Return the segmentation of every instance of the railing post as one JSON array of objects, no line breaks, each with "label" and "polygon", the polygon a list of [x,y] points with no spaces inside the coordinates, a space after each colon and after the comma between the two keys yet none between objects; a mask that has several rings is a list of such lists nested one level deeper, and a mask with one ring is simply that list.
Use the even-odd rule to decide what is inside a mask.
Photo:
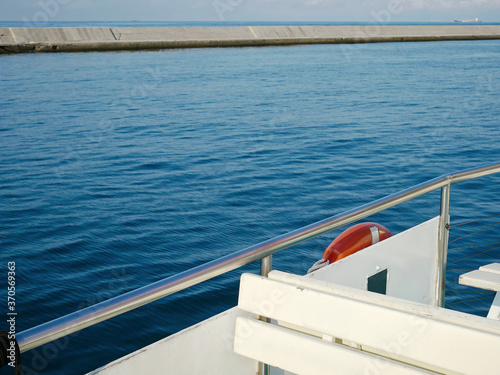
[{"label": "railing post", "polygon": [[[272,255],[268,255],[268,256],[261,258],[260,273],[263,276],[267,277],[270,272],[271,272],[272,268]],[[258,374],[261,375],[269,375],[270,373],[270,365],[260,362],[259,363],[259,370]],[[260,317],[261,320],[268,322],[270,322],[270,319],[265,317]]]},{"label": "railing post", "polygon": [[441,188],[441,202],[440,213],[439,232],[438,236],[439,240],[438,247],[438,278],[436,282],[436,299],[435,304],[440,307],[444,307],[445,301],[446,266],[447,264],[448,240],[449,234],[449,224],[450,218],[449,214],[450,200],[450,183]]},{"label": "railing post", "polygon": [[268,255],[268,256],[261,258],[260,273],[262,276],[266,276],[266,278],[271,271],[272,269],[272,255]]}]

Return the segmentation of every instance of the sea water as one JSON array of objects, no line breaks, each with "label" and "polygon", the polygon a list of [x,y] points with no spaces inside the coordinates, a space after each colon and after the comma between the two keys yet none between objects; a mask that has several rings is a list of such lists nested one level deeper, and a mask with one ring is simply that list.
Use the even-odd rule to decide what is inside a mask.
[{"label": "sea water", "polygon": [[[129,52],[2,55],[0,59],[0,264],[7,284],[7,262],[16,262],[17,332],[24,330],[270,238],[396,192],[445,173],[500,161],[500,41],[450,41],[446,42],[349,45],[315,45],[282,47],[195,49]],[[255,263],[22,355],[27,374],[83,374],[236,304],[240,272],[258,272],[259,264]],[[470,289],[465,292],[455,282],[460,271],[498,260],[500,252],[495,246],[462,249],[467,246],[499,242],[494,226],[475,235],[450,244],[449,267],[447,302],[452,308],[485,316],[493,294]],[[461,223],[500,213],[500,175],[452,185],[451,223]],[[439,191],[370,218],[397,233],[439,214]],[[341,229],[275,255],[274,268],[303,275]],[[500,220],[495,218],[451,229],[449,242]],[[467,264],[460,259],[488,250]]]}]

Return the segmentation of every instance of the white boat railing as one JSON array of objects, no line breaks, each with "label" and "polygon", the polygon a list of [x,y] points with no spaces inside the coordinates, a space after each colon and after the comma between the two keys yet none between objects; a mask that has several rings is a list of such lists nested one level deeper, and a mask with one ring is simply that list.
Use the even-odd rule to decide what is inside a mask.
[{"label": "white boat railing", "polygon": [[436,306],[444,306],[444,289],[448,241],[450,184],[500,172],[500,162],[441,176],[356,208],[309,225],[225,256],[108,300],[56,319],[19,333],[16,336],[21,352],[27,351],[144,305],[245,265],[261,258],[261,274],[267,275],[272,267],[272,254],[385,210],[441,188],[440,231],[439,261],[441,265],[440,277],[436,285]]}]

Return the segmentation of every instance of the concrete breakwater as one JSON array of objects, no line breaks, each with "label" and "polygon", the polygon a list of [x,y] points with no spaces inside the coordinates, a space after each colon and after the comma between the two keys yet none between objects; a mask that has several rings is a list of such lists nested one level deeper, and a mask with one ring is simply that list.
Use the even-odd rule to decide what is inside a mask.
[{"label": "concrete breakwater", "polygon": [[74,27],[52,28],[0,28],[0,53],[49,52],[73,52],[150,49],[226,47],[307,44],[326,44],[427,41],[492,39],[500,39],[500,25],[399,26],[383,26],[375,24],[340,26],[246,26],[224,27]]}]

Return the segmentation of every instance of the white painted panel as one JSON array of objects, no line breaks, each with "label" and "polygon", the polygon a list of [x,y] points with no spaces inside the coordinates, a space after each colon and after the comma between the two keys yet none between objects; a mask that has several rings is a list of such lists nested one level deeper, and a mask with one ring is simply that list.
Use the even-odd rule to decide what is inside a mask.
[{"label": "white painted panel", "polygon": [[[299,286],[245,273],[241,279],[239,307],[248,311],[323,334],[338,338],[345,339],[385,353],[389,356],[429,365],[432,370],[447,369],[446,374],[497,375],[500,367],[500,357],[497,352],[500,345],[500,322],[444,309],[332,284],[303,277],[304,283]],[[321,291],[309,289],[307,283],[316,283]]]},{"label": "white painted panel", "polygon": [[258,321],[242,318],[237,318],[237,330],[246,330],[251,326],[251,331],[246,337],[235,340],[235,352],[239,353],[291,372],[302,375],[312,375],[325,374],[334,375],[367,374],[402,375],[410,375],[435,374],[435,373],[405,365],[361,351],[313,337],[281,327]]},{"label": "white painted panel", "polygon": [[139,374],[158,375],[162,374],[189,375],[215,375],[228,374],[255,375],[258,370],[258,365],[257,361],[233,353],[233,346],[235,330],[235,322],[237,316],[249,317],[254,315],[242,311],[236,308],[227,311],[131,354],[116,361],[103,368],[89,374],[96,375],[135,375]]},{"label": "white painted panel", "polygon": [[384,269],[388,269],[388,276],[387,295],[427,304],[435,304],[435,287],[437,278],[438,232],[439,216],[428,221],[338,261],[306,276],[314,279],[327,281],[360,289],[367,290],[367,278]]}]

